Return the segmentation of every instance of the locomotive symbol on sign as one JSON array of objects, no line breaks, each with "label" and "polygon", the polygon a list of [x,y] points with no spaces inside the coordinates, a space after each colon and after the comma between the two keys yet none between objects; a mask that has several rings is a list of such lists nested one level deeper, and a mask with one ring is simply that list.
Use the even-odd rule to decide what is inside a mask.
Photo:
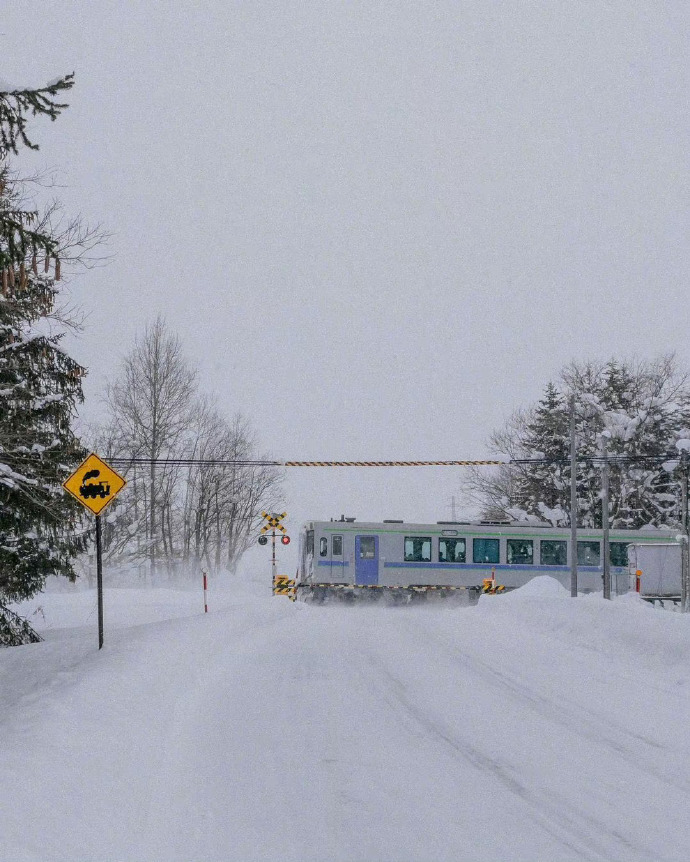
[{"label": "locomotive symbol on sign", "polygon": [[96,455],[92,453],[63,484],[64,488],[96,516],[113,500],[126,484],[126,480],[117,473]]},{"label": "locomotive symbol on sign", "polygon": [[79,492],[80,496],[86,499],[99,497],[104,498],[110,496],[110,485],[103,482],[96,483],[88,481],[100,476],[101,471],[96,469],[85,472],[82,483],[79,488]]}]

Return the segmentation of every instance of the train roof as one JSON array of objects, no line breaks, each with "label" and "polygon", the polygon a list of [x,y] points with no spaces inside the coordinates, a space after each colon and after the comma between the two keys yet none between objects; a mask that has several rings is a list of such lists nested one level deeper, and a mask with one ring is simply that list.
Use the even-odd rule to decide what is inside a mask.
[{"label": "train roof", "polygon": [[[446,532],[456,534],[464,532],[523,533],[542,533],[556,532],[570,534],[570,526],[555,527],[549,524],[528,524],[517,522],[483,520],[471,521],[440,521],[433,523],[420,523],[389,519],[378,522],[360,521],[350,516],[327,521],[309,521],[304,525],[304,529],[321,529],[351,531],[404,532],[426,532],[442,534]],[[624,535],[642,535],[666,538],[678,530],[670,527],[655,527],[649,526],[638,529],[611,528],[610,533],[617,536]],[[600,533],[602,528],[594,528],[578,527],[578,534]]]}]

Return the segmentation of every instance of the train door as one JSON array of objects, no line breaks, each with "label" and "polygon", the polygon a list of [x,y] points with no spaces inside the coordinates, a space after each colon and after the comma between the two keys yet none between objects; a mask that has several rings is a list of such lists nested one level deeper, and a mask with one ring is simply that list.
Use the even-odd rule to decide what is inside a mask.
[{"label": "train door", "polygon": [[379,556],[379,537],[370,535],[366,536],[358,536],[355,537],[355,583],[363,585],[378,585]]},{"label": "train door", "polygon": [[332,535],[331,540],[330,555],[331,573],[337,574],[338,578],[344,577],[344,567],[345,563],[343,553],[343,535]]}]

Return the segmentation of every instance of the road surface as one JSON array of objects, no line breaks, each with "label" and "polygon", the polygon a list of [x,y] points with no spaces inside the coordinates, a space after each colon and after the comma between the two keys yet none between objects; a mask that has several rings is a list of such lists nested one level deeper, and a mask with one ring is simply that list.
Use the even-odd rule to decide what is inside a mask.
[{"label": "road surface", "polygon": [[[649,656],[639,656],[631,640],[648,619],[647,638],[680,654],[688,645],[681,615],[583,599],[576,608],[560,596],[484,597],[477,608],[313,607],[252,592],[208,614],[113,630],[101,654],[93,650],[93,630],[67,629],[43,644],[0,653],[0,684],[14,690],[0,715],[4,751],[0,774],[5,793],[0,801],[0,860],[279,860],[283,862],[411,860],[679,860],[687,858],[690,834],[685,815],[690,801],[690,755],[685,736],[690,703],[685,669]],[[664,619],[672,628],[666,645]]]}]

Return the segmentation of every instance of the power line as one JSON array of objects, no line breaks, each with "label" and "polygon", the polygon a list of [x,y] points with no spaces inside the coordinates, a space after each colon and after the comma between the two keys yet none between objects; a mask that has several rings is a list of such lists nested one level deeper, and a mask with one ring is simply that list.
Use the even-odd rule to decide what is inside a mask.
[{"label": "power line", "polygon": [[[173,457],[160,458],[126,457],[108,457],[108,462],[117,466],[130,467],[158,465],[184,467],[190,466],[209,467],[275,467],[279,468],[344,467],[417,467],[440,466],[511,466],[570,465],[570,458],[530,458],[462,460],[368,461],[310,461],[259,459],[233,459],[211,458]],[[661,463],[678,460],[670,455],[611,455],[606,460],[608,464]],[[602,464],[605,459],[600,455],[578,455],[577,464]]]}]

